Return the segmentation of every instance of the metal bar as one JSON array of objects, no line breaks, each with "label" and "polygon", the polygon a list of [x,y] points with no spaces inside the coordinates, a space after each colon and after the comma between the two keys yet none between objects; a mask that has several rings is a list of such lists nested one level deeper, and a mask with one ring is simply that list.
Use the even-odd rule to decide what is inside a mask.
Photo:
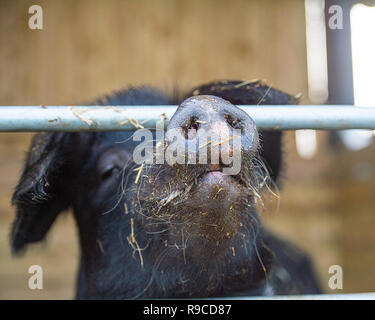
[{"label": "metal bar", "polygon": [[[63,106],[0,106],[0,131],[4,132],[53,131],[128,131],[143,127],[151,129],[155,128],[156,121],[162,118],[170,119],[178,106],[166,106],[74,106],[69,107]],[[259,128],[281,130],[312,129],[334,130],[349,129],[375,129],[375,107],[361,107],[333,105],[269,105],[253,106],[239,106],[253,118]]]},{"label": "metal bar", "polygon": [[375,294],[373,291],[368,293],[354,293],[332,294],[323,294],[301,295],[277,296],[267,296],[261,297],[263,296],[249,297],[240,297],[218,298],[218,300],[234,299],[235,300],[375,300]]}]

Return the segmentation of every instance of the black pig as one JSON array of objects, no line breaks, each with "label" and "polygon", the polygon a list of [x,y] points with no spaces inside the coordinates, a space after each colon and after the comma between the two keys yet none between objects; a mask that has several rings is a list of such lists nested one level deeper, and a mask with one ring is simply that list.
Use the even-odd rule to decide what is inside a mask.
[{"label": "black pig", "polygon": [[[277,131],[258,130],[250,117],[232,104],[275,104],[296,104],[296,99],[276,89],[272,89],[260,82],[220,81],[197,87],[185,96],[186,100],[180,106],[171,120],[168,129],[178,129],[184,142],[188,142],[198,137],[202,129],[212,130],[222,138],[232,138],[233,129],[241,129],[241,172],[232,176],[223,175],[224,165],[221,160],[216,164],[134,164],[133,151],[136,145],[132,138],[132,132],[40,133],[34,137],[23,172],[12,199],[17,214],[11,230],[11,245],[14,253],[22,252],[26,245],[43,239],[60,211],[72,208],[79,232],[81,251],[81,257],[77,283],[77,299],[164,298],[299,294],[318,293],[319,289],[308,257],[297,248],[273,235],[262,226],[255,208],[264,187],[272,188],[277,185],[281,164],[281,133]],[[154,88],[142,87],[125,90],[93,103],[97,105],[155,105],[178,104],[184,99],[171,98]]]}]

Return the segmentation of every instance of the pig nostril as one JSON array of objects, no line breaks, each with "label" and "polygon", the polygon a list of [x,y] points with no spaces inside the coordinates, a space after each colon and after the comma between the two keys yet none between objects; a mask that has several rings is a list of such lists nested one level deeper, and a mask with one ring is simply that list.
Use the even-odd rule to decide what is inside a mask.
[{"label": "pig nostril", "polygon": [[242,124],[241,120],[237,118],[238,119],[234,119],[231,115],[227,114],[225,115],[224,116],[224,117],[229,125],[233,128],[236,129],[240,129],[242,128]]},{"label": "pig nostril", "polygon": [[187,139],[191,139],[195,137],[198,130],[200,126],[200,123],[198,122],[196,118],[192,118],[187,121],[185,129],[185,136]]},{"label": "pig nostril", "polygon": [[198,130],[199,126],[200,125],[196,122],[195,122],[191,124],[189,128],[190,129]]}]

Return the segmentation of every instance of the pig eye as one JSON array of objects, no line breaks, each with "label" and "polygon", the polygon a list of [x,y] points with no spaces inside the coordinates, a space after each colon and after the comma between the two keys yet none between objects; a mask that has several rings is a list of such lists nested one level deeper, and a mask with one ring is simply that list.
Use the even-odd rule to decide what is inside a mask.
[{"label": "pig eye", "polygon": [[113,165],[109,165],[111,166],[106,167],[102,173],[101,174],[101,179],[104,180],[108,179],[109,178],[113,175],[119,172],[120,170],[117,166]]},{"label": "pig eye", "polygon": [[96,173],[99,180],[100,178],[103,182],[109,179],[118,177],[129,161],[130,157],[129,152],[127,149],[112,147],[101,154],[97,161],[96,166]]}]

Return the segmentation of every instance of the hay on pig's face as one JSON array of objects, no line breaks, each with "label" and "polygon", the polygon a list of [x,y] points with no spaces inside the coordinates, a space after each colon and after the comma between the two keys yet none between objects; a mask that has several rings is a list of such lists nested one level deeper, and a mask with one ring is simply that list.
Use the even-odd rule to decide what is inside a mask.
[{"label": "hay on pig's face", "polygon": [[[246,151],[241,149],[241,171],[235,176],[222,176],[215,180],[214,173],[210,172],[208,164],[197,164],[151,165],[143,164],[140,168],[135,179],[137,180],[131,187],[134,195],[133,202],[136,217],[151,240],[160,241],[164,246],[183,251],[183,258],[185,262],[203,259],[215,260],[224,256],[233,257],[233,252],[243,249],[245,242],[253,243],[258,229],[258,219],[254,206],[262,202],[262,190],[270,185],[270,177],[256,150]],[[213,177],[207,178],[210,173]]]}]

